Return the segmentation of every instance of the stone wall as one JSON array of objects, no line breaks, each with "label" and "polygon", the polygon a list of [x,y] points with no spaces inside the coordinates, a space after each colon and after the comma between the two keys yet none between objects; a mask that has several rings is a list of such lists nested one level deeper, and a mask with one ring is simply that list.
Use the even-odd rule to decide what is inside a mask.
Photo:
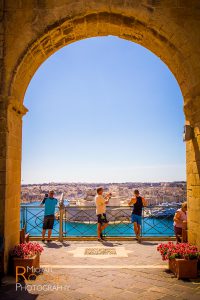
[{"label": "stone wall", "polygon": [[200,248],[200,96],[195,96],[195,106],[192,101],[191,106],[189,111],[190,115],[191,125],[194,129],[194,135],[192,140],[188,141],[186,146],[187,170],[187,185],[188,189],[187,192],[188,204],[189,232],[189,241],[199,246]]},{"label": "stone wall", "polygon": [[[5,134],[6,126],[6,112],[5,105],[3,100],[4,99],[0,97],[0,236],[4,236],[4,218],[5,196],[5,190],[6,164],[5,160],[6,154],[6,132]],[[4,54],[4,1],[0,0],[0,95],[2,95],[3,80],[4,70],[3,58]]]}]

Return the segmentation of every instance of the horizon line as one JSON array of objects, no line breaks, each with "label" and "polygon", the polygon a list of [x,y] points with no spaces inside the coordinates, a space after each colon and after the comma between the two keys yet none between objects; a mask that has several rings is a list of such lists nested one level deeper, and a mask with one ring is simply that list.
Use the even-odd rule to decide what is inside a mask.
[{"label": "horizon line", "polygon": [[51,182],[33,183],[21,183],[21,186],[26,185],[37,185],[58,184],[120,184],[131,183],[135,183],[139,184],[144,183],[150,184],[157,183],[185,183],[188,181],[184,180],[174,180],[172,181],[133,181],[115,182],[83,182],[79,181],[75,182],[76,181],[68,182]]}]

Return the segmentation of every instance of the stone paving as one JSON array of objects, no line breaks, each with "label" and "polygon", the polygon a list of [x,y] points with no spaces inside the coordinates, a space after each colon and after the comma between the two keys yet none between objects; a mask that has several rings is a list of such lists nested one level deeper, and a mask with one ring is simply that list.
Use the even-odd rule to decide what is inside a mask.
[{"label": "stone paving", "polygon": [[28,291],[19,287],[16,292],[15,278],[9,277],[4,277],[0,292],[0,298],[8,300],[11,299],[30,299],[47,300],[74,299],[114,300],[145,299],[149,300],[158,299],[169,300],[171,299],[200,300],[200,278],[193,280],[177,280],[172,273],[167,270],[167,264],[161,260],[160,256],[156,249],[158,242],[153,242],[143,241],[140,245],[135,241],[125,241],[119,242],[108,241],[102,244],[94,241],[83,242],[77,241],[64,241],[63,243],[52,241],[54,242],[44,244],[44,251],[41,257],[41,264],[44,269],[44,273],[38,276],[36,280],[28,282]]}]

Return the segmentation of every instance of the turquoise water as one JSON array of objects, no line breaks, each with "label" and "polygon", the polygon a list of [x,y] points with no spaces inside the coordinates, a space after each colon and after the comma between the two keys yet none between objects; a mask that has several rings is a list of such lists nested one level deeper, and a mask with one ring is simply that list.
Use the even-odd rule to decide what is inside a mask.
[{"label": "turquoise water", "polygon": [[[21,207],[21,228],[26,224],[26,231],[29,232],[30,236],[41,236],[43,220],[44,212],[44,208],[34,206],[40,204],[37,202],[35,203],[27,204],[25,208]],[[142,236],[174,236],[173,227],[173,217],[157,218],[149,218],[147,217],[142,219]],[[75,221],[63,221],[63,228],[64,234],[62,235],[66,237],[68,236],[77,237],[84,236],[88,237],[97,235],[96,230],[97,232],[96,215],[86,215],[84,220],[88,220],[89,224],[86,224],[79,221],[73,222]],[[130,222],[114,222],[107,227],[105,232],[107,236],[119,236],[123,237],[134,236],[133,227]],[[55,236],[59,236],[59,221],[55,219],[52,235]],[[82,210],[76,208],[76,215]],[[112,220],[111,219],[111,215],[109,219],[109,209],[108,211],[108,219]],[[74,216],[70,219],[73,220]]]}]

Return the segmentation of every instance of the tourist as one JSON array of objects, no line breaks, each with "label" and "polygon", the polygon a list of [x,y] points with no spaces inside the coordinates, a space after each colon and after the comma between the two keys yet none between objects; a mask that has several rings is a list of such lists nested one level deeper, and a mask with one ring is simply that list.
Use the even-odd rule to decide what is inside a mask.
[{"label": "tourist", "polygon": [[139,241],[137,242],[141,242],[140,231],[141,233],[141,231],[142,211],[143,207],[147,205],[147,201],[142,197],[140,196],[139,191],[140,190],[135,190],[134,192],[134,196],[130,201],[128,204],[129,206],[133,205],[133,209],[131,217],[131,221],[134,225],[134,230],[136,237],[136,239]]},{"label": "tourist", "polygon": [[42,236],[42,240],[44,243],[45,239],[46,230],[48,230],[48,237],[47,242],[50,242],[51,240],[51,236],[54,223],[54,218],[55,208],[58,202],[59,201],[55,198],[54,197],[54,191],[50,191],[48,197],[45,197],[41,203],[41,205],[45,205],[44,218]]},{"label": "tourist", "polygon": [[177,243],[181,242],[182,232],[182,230],[187,221],[187,202],[183,202],[180,209],[177,210],[174,217],[174,230],[176,238]]},{"label": "tourist", "polygon": [[96,212],[98,225],[97,223],[97,229],[98,241],[103,241],[103,236],[102,232],[108,225],[108,221],[106,217],[106,204],[108,204],[109,200],[110,199],[112,194],[110,193],[109,193],[105,196],[103,196],[103,188],[99,187],[101,188],[97,188],[97,195],[95,196]]}]

